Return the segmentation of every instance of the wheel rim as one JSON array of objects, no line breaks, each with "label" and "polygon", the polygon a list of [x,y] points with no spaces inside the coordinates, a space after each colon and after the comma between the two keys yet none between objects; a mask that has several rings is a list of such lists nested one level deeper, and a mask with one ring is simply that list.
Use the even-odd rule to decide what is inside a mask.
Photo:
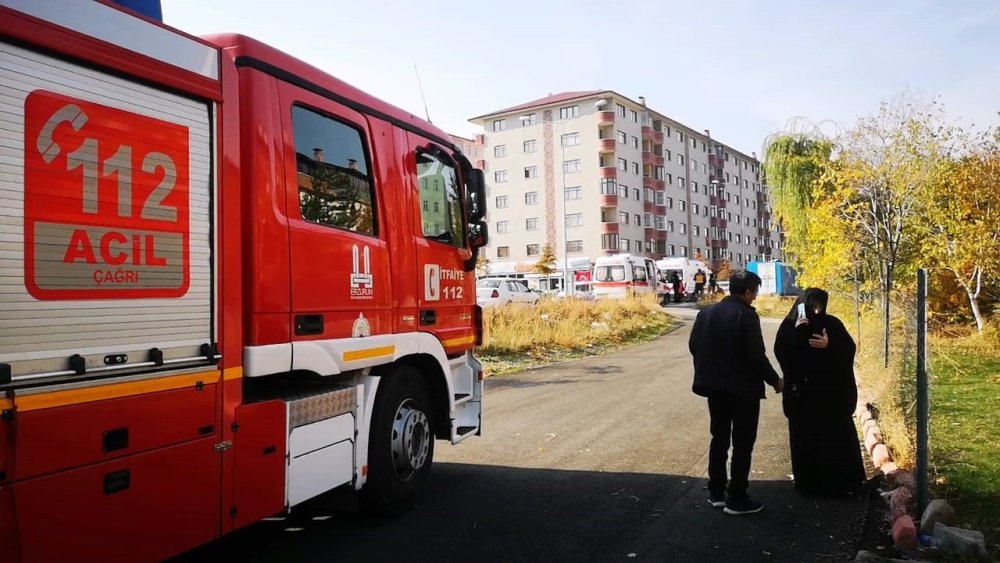
[{"label": "wheel rim", "polygon": [[429,451],[431,437],[429,421],[426,415],[416,408],[416,402],[412,399],[407,399],[401,403],[395,414],[393,425],[391,449],[394,467],[398,477],[405,482],[411,480],[426,463]]}]

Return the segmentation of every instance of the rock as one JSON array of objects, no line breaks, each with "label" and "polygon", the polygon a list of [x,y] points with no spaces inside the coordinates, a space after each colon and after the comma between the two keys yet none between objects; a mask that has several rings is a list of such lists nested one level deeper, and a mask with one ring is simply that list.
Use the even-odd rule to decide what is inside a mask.
[{"label": "rock", "polygon": [[954,520],[954,510],[947,501],[940,499],[934,499],[928,503],[921,517],[920,524],[920,534],[925,535],[931,535],[934,534],[935,524],[939,522],[950,526]]},{"label": "rock", "polygon": [[915,487],[915,482],[913,474],[909,472],[900,471],[896,474],[894,478],[894,482],[896,487],[905,487],[914,491]]},{"label": "rock", "polygon": [[913,499],[911,491],[907,488],[903,487],[899,487],[892,492],[888,500],[890,518],[894,521],[903,516],[908,515],[908,511]]},{"label": "rock", "polygon": [[918,544],[916,527],[912,519],[908,514],[894,520],[892,528],[892,536],[895,544],[902,549],[912,550],[916,549]]},{"label": "rock", "polygon": [[938,521],[934,527],[933,537],[938,539],[941,549],[962,555],[984,558],[988,558],[983,534],[977,531],[947,526]]},{"label": "rock", "polygon": [[886,485],[890,487],[895,487],[896,478],[901,471],[899,467],[894,462],[890,461],[882,465],[880,469],[882,473],[886,476]]},{"label": "rock", "polygon": [[869,454],[871,454],[873,449],[880,441],[874,433],[869,432],[866,436],[864,442],[865,447]]},{"label": "rock", "polygon": [[872,420],[870,412],[866,409],[859,412],[858,417],[859,422],[862,426],[867,422]]},{"label": "rock", "polygon": [[871,455],[873,464],[876,468],[880,468],[887,462],[892,461],[887,447],[883,444],[878,444],[873,449]]},{"label": "rock", "polygon": [[873,420],[869,419],[869,420],[863,422],[862,425],[863,430],[866,434],[870,431],[878,428],[877,423]]}]

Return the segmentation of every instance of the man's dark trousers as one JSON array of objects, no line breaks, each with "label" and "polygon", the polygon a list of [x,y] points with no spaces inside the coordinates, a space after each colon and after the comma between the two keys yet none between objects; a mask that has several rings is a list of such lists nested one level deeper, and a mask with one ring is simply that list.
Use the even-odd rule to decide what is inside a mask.
[{"label": "man's dark trousers", "polygon": [[[709,490],[714,496],[728,492],[729,497],[738,499],[746,497],[747,493],[753,448],[756,440],[760,409],[760,399],[716,391],[708,397],[710,417],[711,442],[709,456]],[[733,448],[731,475],[727,485],[727,467],[728,452],[731,441]]]}]

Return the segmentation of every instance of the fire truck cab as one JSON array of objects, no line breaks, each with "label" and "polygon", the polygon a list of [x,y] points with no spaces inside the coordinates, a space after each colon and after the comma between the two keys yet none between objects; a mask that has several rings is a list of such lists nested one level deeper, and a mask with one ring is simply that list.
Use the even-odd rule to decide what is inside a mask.
[{"label": "fire truck cab", "polygon": [[237,34],[195,38],[106,3],[87,0],[0,0],[0,343],[0,561],[161,560],[341,486],[358,491],[367,506],[394,514],[410,508],[429,475],[436,439],[457,443],[481,432],[482,368],[472,353],[483,333],[474,284],[477,252],[486,242],[483,176],[438,128],[267,45]]}]

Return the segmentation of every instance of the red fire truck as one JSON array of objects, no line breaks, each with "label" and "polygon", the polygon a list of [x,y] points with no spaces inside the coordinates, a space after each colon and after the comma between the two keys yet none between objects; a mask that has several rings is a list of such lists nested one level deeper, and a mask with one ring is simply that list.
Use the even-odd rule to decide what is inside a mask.
[{"label": "red fire truck", "polygon": [[0,0],[0,561],[162,560],[341,486],[357,490],[366,505],[395,514],[410,507],[429,475],[436,438],[456,443],[481,431],[482,372],[472,352],[481,336],[481,313],[476,304],[474,265],[486,238],[483,179],[444,132],[267,45],[236,34],[197,39],[106,3],[86,0]]}]

